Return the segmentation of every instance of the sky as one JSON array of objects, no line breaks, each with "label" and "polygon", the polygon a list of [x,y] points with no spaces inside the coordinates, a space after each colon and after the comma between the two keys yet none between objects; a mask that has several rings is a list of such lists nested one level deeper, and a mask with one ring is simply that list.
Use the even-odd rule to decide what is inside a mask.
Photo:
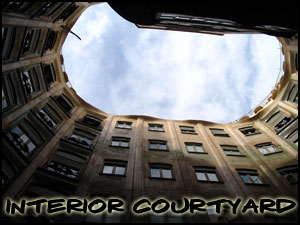
[{"label": "sky", "polygon": [[257,106],[270,92],[275,85],[277,78],[283,74],[281,67],[283,58],[281,54],[279,41],[274,37],[261,34],[250,35],[242,34],[233,34],[221,36],[196,33],[137,28],[136,25],[119,16],[106,2],[87,8],[79,18],[72,29],[82,40],[69,33],[62,49],[65,69],[72,86],[80,97],[90,104],[107,113],[115,115],[144,115],[173,120],[185,120],[189,119],[204,120],[219,123],[228,123],[238,119]]}]

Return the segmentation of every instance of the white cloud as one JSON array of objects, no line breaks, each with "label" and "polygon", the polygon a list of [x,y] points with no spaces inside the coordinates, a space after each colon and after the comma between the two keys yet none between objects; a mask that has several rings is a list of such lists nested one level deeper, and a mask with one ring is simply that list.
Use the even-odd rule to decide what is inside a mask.
[{"label": "white cloud", "polygon": [[[268,94],[275,83],[278,74],[280,49],[276,38],[263,35],[230,35],[220,36],[197,34],[193,33],[138,29],[115,13],[105,4],[88,8],[74,26],[73,31],[82,37],[82,41],[67,38],[63,50],[67,72],[72,84],[79,95],[89,103],[108,113],[115,114],[121,114],[148,115],[168,119],[195,119],[226,123],[236,119],[253,108]],[[92,16],[88,15],[91,8],[93,8]]]}]

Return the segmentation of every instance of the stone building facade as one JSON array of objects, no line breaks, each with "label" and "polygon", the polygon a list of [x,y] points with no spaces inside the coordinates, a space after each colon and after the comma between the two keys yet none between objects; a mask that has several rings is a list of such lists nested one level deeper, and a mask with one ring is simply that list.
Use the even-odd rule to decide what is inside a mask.
[{"label": "stone building facade", "polygon": [[[250,198],[258,199],[267,196],[273,198],[284,196],[293,199],[298,199],[298,39],[277,37],[281,44],[284,57],[283,67],[284,73],[264,105],[257,107],[251,116],[247,116],[234,123],[222,124],[199,120],[168,120],[146,116],[127,115],[123,116],[108,114],[90,105],[77,95],[75,90],[69,87],[67,74],[63,67],[64,61],[60,51],[68,33],[83,11],[97,3],[79,2],[74,3],[62,2],[4,2],[2,6],[2,127],[2,203],[8,198],[17,199],[44,196],[78,196],[86,198],[108,198],[112,196],[123,198],[127,205],[142,197],[154,200],[162,196],[171,201],[180,201],[183,197],[213,199],[224,197],[245,199]],[[299,219],[296,211],[283,215],[265,214],[258,216],[251,213],[244,215],[232,215],[228,213],[217,214],[207,208],[207,211],[201,214],[176,216],[171,214],[136,216],[128,210],[122,214],[104,214],[99,216],[81,215],[41,215],[37,217],[29,213],[25,216],[4,216],[3,220],[26,222],[32,221],[53,222],[69,221],[74,222],[295,222]]]}]

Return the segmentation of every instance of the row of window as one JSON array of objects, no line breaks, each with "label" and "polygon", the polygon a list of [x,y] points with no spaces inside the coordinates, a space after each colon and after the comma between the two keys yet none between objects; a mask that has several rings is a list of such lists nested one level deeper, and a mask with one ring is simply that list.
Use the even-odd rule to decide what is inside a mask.
[{"label": "row of window", "polygon": [[45,52],[50,51],[54,48],[57,38],[58,32],[51,29],[46,30],[42,29],[26,27],[15,27],[4,26],[2,29],[2,40],[3,44],[2,53],[2,62],[5,63],[16,61],[20,59],[21,57],[25,57],[29,55],[38,54],[34,56],[39,56],[40,53],[47,53]]},{"label": "row of window", "polygon": [[[273,153],[282,152],[282,150],[280,147],[273,144],[269,142],[265,143],[261,143],[254,146],[264,155],[272,154]],[[152,150],[168,151],[167,142],[168,141],[160,140],[149,140],[149,149]],[[204,148],[202,144],[203,143],[199,143],[185,142],[186,148],[189,153],[207,153]],[[129,148],[130,138],[120,137],[112,137],[111,145],[109,146],[114,147],[118,147]],[[237,146],[227,145],[221,145],[222,150],[223,149],[225,154],[229,156],[244,156],[240,151]]]},{"label": "row of window", "polygon": [[49,89],[52,84],[56,81],[56,76],[54,68],[52,63],[48,64],[43,63],[39,64],[33,65],[29,67],[8,72],[2,75],[2,110],[6,113],[16,109],[16,107],[23,105],[35,97],[41,94],[45,89]]},{"label": "row of window", "polygon": [[[37,131],[33,131],[31,124],[28,122],[24,121],[15,126],[7,131],[6,135],[12,142],[19,151],[28,159],[36,149],[41,145],[42,141],[39,137]],[[51,105],[47,103],[44,107],[39,109],[35,111],[35,115],[51,130],[55,129],[58,124],[63,120],[58,113],[53,109]],[[92,147],[93,140],[95,139],[95,135],[90,133],[86,131],[83,131],[79,129],[74,129],[73,133],[67,138],[70,141],[88,148]],[[84,121],[86,117],[84,117],[83,120]]]},{"label": "row of window", "polygon": [[298,127],[297,123],[298,117],[294,117],[293,115],[288,115],[282,111],[277,107],[273,110],[271,117],[270,115],[266,120],[265,118],[265,120],[268,125],[275,131],[278,136],[297,146],[298,146]]},{"label": "row of window", "polygon": [[24,15],[29,17],[31,19],[42,18],[43,20],[55,22],[60,20],[64,21],[79,7],[73,2],[20,2],[3,2],[2,5],[2,11],[5,12],[9,12],[20,13]]},{"label": "row of window", "polygon": [[[73,153],[60,150],[57,150],[53,158],[47,163],[46,168],[49,171],[51,171],[73,179],[78,177],[79,173],[87,159],[87,158]],[[194,166],[193,167],[197,180],[203,182],[222,182],[221,178],[217,173],[216,168],[212,167]],[[156,164],[153,163],[149,164],[150,172],[150,178],[169,179],[175,179],[172,171],[172,165],[166,164]],[[114,175],[125,176],[127,163],[126,161],[114,160],[105,160],[104,165],[102,170],[102,174],[107,174]],[[250,169],[236,169],[245,184],[263,184],[264,182],[258,174],[256,170]],[[297,166],[290,166],[277,169],[279,173],[285,177],[289,182],[291,184],[298,184],[298,170]]]},{"label": "row of window", "polygon": [[[247,127],[241,128],[239,130],[246,136],[252,135],[255,134],[260,134],[260,132],[256,130],[256,128],[255,128],[251,126]],[[149,131],[153,131],[164,132],[164,129],[163,124],[155,124],[149,123],[148,125],[148,129]],[[197,134],[194,127],[190,126],[179,126],[181,133],[186,134]],[[229,134],[224,131],[224,129],[212,128],[210,128],[210,130],[214,136],[220,136],[229,137]],[[116,128],[127,129],[132,129],[132,122],[122,121],[117,121]]]},{"label": "row of window", "polygon": [[[194,170],[197,181],[204,182],[212,182],[223,183],[215,168],[213,167],[193,166],[193,170]],[[163,179],[173,179],[174,181],[174,176],[172,170],[172,165],[166,164],[153,164],[153,163],[149,165],[150,174],[150,178]],[[107,174],[114,175],[125,176],[126,172],[126,168],[127,162],[121,161],[114,161],[106,160],[103,167],[102,174]],[[259,175],[256,170],[250,169],[236,169],[237,173],[238,173],[245,184],[263,184],[265,183]],[[276,170],[287,179],[290,184],[298,184],[298,166],[290,166],[288,167],[283,167]]]}]

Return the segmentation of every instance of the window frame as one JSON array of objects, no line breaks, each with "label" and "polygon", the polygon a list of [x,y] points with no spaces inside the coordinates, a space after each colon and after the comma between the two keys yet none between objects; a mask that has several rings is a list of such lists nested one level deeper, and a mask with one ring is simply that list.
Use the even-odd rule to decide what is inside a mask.
[{"label": "window frame", "polygon": [[[37,28],[35,28],[27,27],[24,32],[24,39],[23,37],[22,45],[20,49],[21,56],[25,57],[28,55],[35,53],[39,44],[39,41],[41,36],[42,30]],[[26,44],[27,38],[26,40],[27,35],[31,35],[28,33],[31,32],[32,30],[32,35],[28,41],[29,43],[26,52],[24,49],[27,43]]]},{"label": "window frame", "polygon": [[195,132],[195,128],[194,126],[190,126],[180,125],[179,128],[182,134],[192,134],[197,135],[196,130]]},{"label": "window frame", "polygon": [[[2,49],[2,62],[4,61],[8,61],[13,60],[11,59],[14,46],[14,45],[16,41],[16,28],[14,27],[10,27],[2,26],[2,44],[3,42]],[[4,28],[4,32],[3,30]]]},{"label": "window frame", "polygon": [[[202,183],[224,183],[221,178],[218,174],[216,169],[215,167],[201,166],[193,166],[195,176],[197,181]],[[198,175],[196,174],[200,173],[205,177],[205,180],[203,180],[199,179]],[[212,180],[211,179],[208,174],[213,174],[217,179],[216,181]]]},{"label": "window frame", "polygon": [[[149,150],[158,151],[168,152],[169,151],[167,143],[167,141],[163,140],[161,140],[149,139],[149,148],[148,148]],[[165,149],[161,149],[160,146],[165,146]],[[152,148],[151,145],[157,146],[155,147],[157,148]]]},{"label": "window frame", "polygon": [[[15,88],[12,81],[12,73],[8,73],[4,75],[2,75],[2,95],[4,92],[4,95],[6,103],[6,107],[1,109],[3,110],[1,111],[6,111],[12,108],[17,105],[17,97]],[[2,102],[3,100],[3,95],[2,97]]]},{"label": "window frame", "polygon": [[[55,118],[46,108],[47,107],[42,107],[44,108],[37,109],[35,112],[35,113],[37,116],[42,122],[47,127],[51,130],[56,130],[56,129],[58,126],[60,121]],[[46,116],[43,117],[38,113],[42,113]],[[53,125],[52,127],[47,123],[49,122]]]},{"label": "window frame", "polygon": [[[40,83],[40,79],[38,78],[38,74],[35,66],[30,66],[32,67],[25,68],[21,70],[18,70],[19,79],[23,90],[24,96],[25,96],[27,100],[31,99],[40,94],[42,90],[42,87]],[[26,89],[26,84],[27,84],[24,80],[24,76],[26,76],[26,72],[31,84],[32,91],[29,94],[28,91]]]},{"label": "window frame", "polygon": [[19,169],[5,157],[4,158],[1,154],[2,164],[2,169],[1,173],[2,179],[2,188],[8,185],[18,174],[19,173]]},{"label": "window frame", "polygon": [[[250,136],[260,134],[262,133],[258,131],[255,127],[251,126],[247,126],[247,127],[238,128],[240,129],[238,130],[246,136]],[[252,130],[254,129],[255,130],[254,133],[250,132],[251,133],[246,133],[247,131]]]},{"label": "window frame", "polygon": [[[206,152],[204,148],[202,143],[190,142],[185,142],[185,146],[188,153],[201,154],[208,154],[208,152]],[[197,147],[195,146],[201,146],[201,149],[204,151],[197,151]],[[189,151],[188,145],[189,146],[190,146],[195,150],[193,151]]]},{"label": "window frame", "polygon": [[[168,164],[158,163],[150,163],[149,166],[149,179],[153,179],[166,180],[175,180],[174,174],[172,169],[172,165]],[[164,176],[163,170],[169,171],[171,175],[171,178],[165,177]],[[152,171],[153,169],[158,170],[159,170],[159,177],[153,176]]]},{"label": "window frame", "polygon": [[[70,135],[70,136],[67,137],[67,140],[73,143],[89,149],[92,149],[96,138],[96,135],[86,131],[76,128],[75,128]],[[84,140],[87,144],[83,144]]]},{"label": "window frame", "polygon": [[[286,139],[288,140],[295,145],[298,146],[298,128],[294,130],[288,135],[287,135]],[[296,134],[297,134],[297,138],[296,136],[297,139],[293,139]]]},{"label": "window frame", "polygon": [[[53,99],[54,99],[57,104],[62,110],[65,114],[66,113],[69,117],[71,113],[75,106],[72,102],[66,95],[62,93],[61,95],[56,96],[55,95]],[[65,109],[65,107],[66,106],[67,106],[67,109]],[[66,104],[65,106],[64,105],[65,104]]]},{"label": "window frame", "polygon": [[[160,132],[165,132],[163,124],[158,124],[148,123],[148,129],[149,131]],[[161,131],[160,129],[161,127]]]},{"label": "window frame", "polygon": [[[291,185],[297,185],[298,183],[298,165],[290,165],[292,166],[287,166],[281,167],[276,169],[279,174],[282,175],[285,180]],[[294,179],[294,182],[293,180],[289,180],[289,176],[291,176],[291,179]]]},{"label": "window frame", "polygon": [[[231,136],[227,133],[226,133],[225,129],[217,128],[209,128],[211,132],[214,136],[229,137]],[[218,133],[215,133],[216,132]]]},{"label": "window frame", "polygon": [[[238,147],[233,145],[220,145],[220,146],[223,150],[225,154],[225,155],[230,156],[242,157],[246,157],[246,156],[242,154]],[[234,154],[230,152],[237,152],[240,154]],[[228,151],[228,155],[227,153]]]},{"label": "window frame", "polygon": [[[266,186],[270,186],[269,184],[265,183],[264,179],[262,179],[262,178],[257,171],[258,170],[252,169],[236,169],[237,173],[238,173],[240,178],[243,182],[245,185],[249,185]],[[253,177],[257,177],[259,179],[260,183],[256,183]],[[250,183],[246,182],[245,179],[242,178],[242,176],[245,177],[245,175]]]},{"label": "window frame", "polygon": [[[280,147],[279,145],[275,145],[271,142],[265,142],[267,143],[263,143],[257,144],[255,145],[256,149],[264,156],[270,155],[283,152],[283,151]],[[268,146],[272,146],[272,149],[276,150],[272,152],[269,148],[266,147]],[[263,150],[265,151],[262,151]],[[264,153],[265,152],[267,153]]]},{"label": "window frame", "polygon": [[[83,156],[80,154],[61,149],[57,149],[51,159],[47,161],[45,165],[44,166],[45,170],[59,175],[60,176],[74,180],[79,180],[87,162],[88,158]],[[73,175],[75,177],[71,177],[62,173],[64,168],[70,169],[73,173],[73,169],[77,174]],[[54,171],[56,170],[49,166],[54,164],[62,166],[62,168],[59,168],[60,172]],[[80,160],[71,159],[73,158],[71,157],[66,157],[66,155],[74,156],[76,158]],[[76,168],[75,164],[76,165],[78,166]],[[53,169],[48,169],[51,168]]]},{"label": "window frame", "polygon": [[52,50],[55,46],[57,39],[58,35],[58,31],[55,31],[51,29],[48,29],[48,30],[44,44],[43,53],[47,52],[48,51],[52,51]]},{"label": "window frame", "polygon": [[[94,129],[100,130],[101,132],[101,125],[103,121],[104,120],[95,117],[88,114],[87,114],[80,119],[77,121],[81,123],[81,124],[85,124],[83,125],[90,127]],[[96,125],[90,124],[94,122],[98,123],[100,124]],[[85,120],[89,121],[90,119],[90,123],[85,121]]]},{"label": "window frame", "polygon": [[[49,89],[50,88],[52,84],[56,82],[56,75],[55,70],[53,64],[54,63],[41,63],[41,66],[44,79],[46,86]],[[48,77],[49,75],[49,70],[51,74],[50,77]],[[47,69],[46,71],[46,67],[48,67],[51,69]],[[50,80],[51,78],[51,82]]]},{"label": "window frame", "polygon": [[[279,109],[278,109],[273,112],[271,116],[268,117],[265,121],[268,125],[272,127],[276,133],[277,134],[281,133],[284,130],[292,123],[295,118],[291,115],[292,116],[287,115]],[[288,120],[285,124],[281,125],[281,123],[286,119]],[[278,127],[279,126],[281,127]]]},{"label": "window frame", "polygon": [[[127,169],[127,161],[119,160],[104,160],[103,166],[100,173],[102,175],[115,176],[126,177]],[[106,167],[113,167],[111,173],[106,173],[104,172],[105,168]],[[116,172],[117,168],[124,168],[124,170],[123,174],[117,174]]]},{"label": "window frame", "polygon": [[286,101],[293,103],[298,104],[298,84],[294,83],[293,83],[288,95],[286,99]]},{"label": "window frame", "polygon": [[[50,136],[48,136],[45,132],[44,136],[40,134],[40,130],[36,130],[39,129],[43,129],[48,130],[42,126],[44,125],[40,125],[39,126],[38,121],[32,113],[29,113],[17,122],[10,125],[4,132],[6,137],[19,155],[20,155],[24,158],[27,163],[33,158],[40,149],[41,147]],[[29,153],[26,153],[26,151],[21,149],[8,135],[10,131],[17,127],[19,127],[23,136],[23,132],[27,137],[29,141],[30,140],[35,146],[34,150],[33,148]],[[17,134],[20,138],[22,137]],[[23,140],[22,143],[24,142]]]},{"label": "window frame", "polygon": [[77,5],[73,2],[68,6],[57,16],[56,17],[53,22],[58,22],[56,21],[62,20],[62,22],[63,22],[69,18],[77,9],[79,6]]},{"label": "window frame", "polygon": [[125,129],[130,130],[132,129],[132,122],[128,121],[117,121],[116,124],[115,128],[121,129]]},{"label": "window frame", "polygon": [[[130,138],[126,137],[121,137],[113,136],[111,139],[110,145],[109,145],[110,147],[123,148],[130,148]],[[119,144],[118,145],[114,145],[113,142],[119,142]],[[122,146],[122,143],[127,143],[127,146]]]}]

